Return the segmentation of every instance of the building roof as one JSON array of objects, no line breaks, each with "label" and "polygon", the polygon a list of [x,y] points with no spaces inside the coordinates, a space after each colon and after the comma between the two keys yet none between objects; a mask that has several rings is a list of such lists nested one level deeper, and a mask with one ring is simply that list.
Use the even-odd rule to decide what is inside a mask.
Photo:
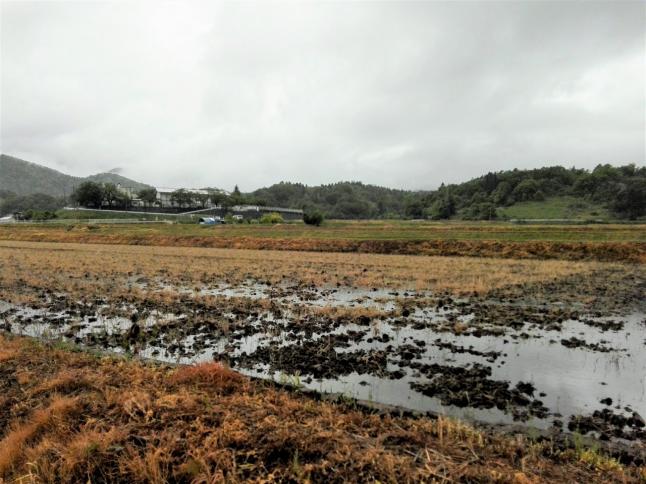
[{"label": "building roof", "polygon": [[[209,194],[214,192],[225,193],[229,193],[223,190],[214,190],[216,189],[210,190],[201,189],[187,188],[183,188],[186,192],[197,194]],[[180,188],[159,187],[155,187],[158,193],[171,193],[176,191],[180,189]]]}]

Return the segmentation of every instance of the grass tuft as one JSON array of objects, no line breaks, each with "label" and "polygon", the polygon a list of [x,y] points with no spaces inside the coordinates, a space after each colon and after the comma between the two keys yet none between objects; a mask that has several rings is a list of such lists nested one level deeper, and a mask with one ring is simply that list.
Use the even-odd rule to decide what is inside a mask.
[{"label": "grass tuft", "polygon": [[195,365],[182,367],[172,374],[169,380],[172,385],[196,385],[220,393],[230,393],[239,389],[249,381],[246,378],[221,364],[216,362],[209,362]]}]

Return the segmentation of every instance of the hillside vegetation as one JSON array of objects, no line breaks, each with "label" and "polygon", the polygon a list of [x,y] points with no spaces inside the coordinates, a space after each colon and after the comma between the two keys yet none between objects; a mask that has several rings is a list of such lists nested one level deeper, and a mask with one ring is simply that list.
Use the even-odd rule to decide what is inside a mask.
[{"label": "hillside vegetation", "polygon": [[558,219],[563,220],[606,220],[612,218],[611,212],[600,203],[580,197],[570,196],[558,196],[547,198],[541,201],[533,201],[519,202],[507,207],[501,207],[497,209],[497,216],[506,219],[539,219],[554,220]]},{"label": "hillside vegetation", "polygon": [[280,205],[322,210],[328,218],[355,219],[388,218],[414,218],[482,220],[501,218],[638,218],[646,215],[646,167],[599,165],[593,171],[556,166],[530,170],[513,170],[490,173],[460,184],[443,185],[435,191],[417,192],[390,189],[354,182],[345,182],[312,187],[301,184],[284,182],[252,192],[253,197],[264,200],[268,205]]},{"label": "hillside vegetation", "polygon": [[119,184],[139,190],[150,186],[113,173],[102,173],[89,176],[84,178],[68,175],[46,167],[14,157],[2,154],[0,158],[0,216],[18,211],[25,211],[29,210],[42,212],[47,211],[52,212],[64,206],[76,187],[85,181],[92,181],[96,183],[108,183]]},{"label": "hillside vegetation", "polygon": [[281,182],[270,187],[257,190],[249,194],[254,198],[262,200],[269,206],[282,206],[306,209],[317,209],[325,213],[328,218],[344,219],[399,218],[410,214],[410,208],[419,202],[424,193],[393,189],[371,185],[367,185],[360,182],[344,182],[310,187],[299,183]]},{"label": "hillside vegetation", "polygon": [[81,179],[77,177],[71,176],[43,166],[6,155],[0,155],[0,191],[10,192],[18,196],[30,195],[35,193],[39,193],[57,197],[62,197],[68,195],[72,192],[74,185],[79,183]]},{"label": "hillside vegetation", "polygon": [[[584,220],[637,219],[646,217],[646,167],[638,167],[633,164],[615,167],[607,164],[588,170],[555,166],[529,170],[510,170],[487,174],[460,184],[444,185],[433,191],[408,191],[363,184],[359,182],[342,182],[311,187],[300,183],[283,182],[245,194],[235,189],[229,197],[231,204],[251,204],[299,208],[311,213],[319,212],[329,219],[382,219],[411,218],[482,220],[507,219],[571,219]],[[90,181],[99,184],[118,184],[140,190],[149,186],[111,173],[103,173],[84,178],[74,177],[3,154],[0,158],[0,215],[16,210],[54,210],[67,202],[74,189],[84,182]],[[34,194],[44,194],[57,200],[47,199]],[[429,186],[437,181],[429,180]]]},{"label": "hillside vegetation", "polygon": [[2,154],[0,158],[0,194],[9,192],[17,196],[30,195],[38,193],[58,197],[65,197],[70,195],[76,186],[85,181],[93,181],[97,183],[109,183],[120,184],[138,190],[150,186],[113,173],[101,173],[85,177],[78,177],[62,173],[56,170],[10,156]]}]

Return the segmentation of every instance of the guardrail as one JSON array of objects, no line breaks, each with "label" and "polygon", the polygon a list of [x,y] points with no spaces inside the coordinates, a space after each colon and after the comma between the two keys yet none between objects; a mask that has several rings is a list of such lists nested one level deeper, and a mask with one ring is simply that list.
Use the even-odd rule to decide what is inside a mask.
[{"label": "guardrail", "polygon": [[85,224],[89,225],[108,224],[175,224],[178,222],[171,220],[148,220],[126,219],[54,219],[50,220],[43,220],[39,221],[29,220],[15,220],[3,223],[18,224],[30,224],[53,225],[64,225]]},{"label": "guardrail", "polygon": [[[252,205],[237,205],[229,207],[229,210],[233,212],[268,212],[289,213],[302,215],[304,210],[298,209],[287,208],[281,207],[272,207]],[[216,206],[180,213],[180,215],[185,215],[207,213],[217,210],[223,210],[223,207],[219,205],[214,205]]]}]

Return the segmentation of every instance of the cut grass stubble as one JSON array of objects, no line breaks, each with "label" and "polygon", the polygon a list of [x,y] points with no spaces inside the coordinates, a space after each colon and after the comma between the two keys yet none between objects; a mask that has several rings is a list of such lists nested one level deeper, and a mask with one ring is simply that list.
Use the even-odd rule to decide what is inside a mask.
[{"label": "cut grass stubble", "polygon": [[88,285],[105,289],[133,291],[132,284],[137,279],[153,280],[169,286],[199,287],[222,283],[233,286],[249,280],[274,284],[287,283],[334,287],[338,286],[459,293],[483,293],[489,290],[517,284],[556,280],[570,275],[590,272],[611,264],[597,262],[549,261],[455,257],[434,257],[367,254],[352,254],[222,249],[154,247],[18,242],[0,241],[0,263],[4,269],[0,274],[0,287],[30,286],[62,291],[81,290]]}]

